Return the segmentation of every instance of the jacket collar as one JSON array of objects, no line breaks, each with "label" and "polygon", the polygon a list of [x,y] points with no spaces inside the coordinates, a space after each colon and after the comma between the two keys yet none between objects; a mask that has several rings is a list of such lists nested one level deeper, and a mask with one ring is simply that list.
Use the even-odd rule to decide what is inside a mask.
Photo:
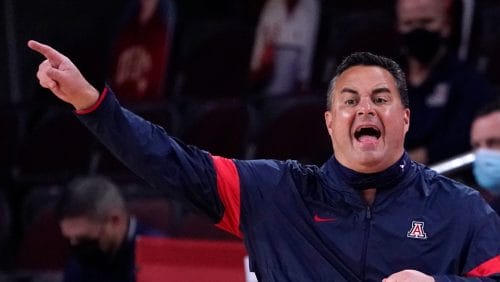
[{"label": "jacket collar", "polygon": [[365,203],[360,196],[359,191],[364,189],[377,188],[377,198],[374,203],[379,202],[396,190],[400,190],[406,187],[406,183],[412,179],[415,172],[416,163],[412,162],[407,153],[405,152],[398,161],[385,170],[380,172],[370,174],[357,172],[342,165],[333,156],[322,166],[321,170],[324,175],[323,179],[325,180],[327,193],[332,192],[338,195],[340,193],[346,202],[353,204],[365,206]]}]

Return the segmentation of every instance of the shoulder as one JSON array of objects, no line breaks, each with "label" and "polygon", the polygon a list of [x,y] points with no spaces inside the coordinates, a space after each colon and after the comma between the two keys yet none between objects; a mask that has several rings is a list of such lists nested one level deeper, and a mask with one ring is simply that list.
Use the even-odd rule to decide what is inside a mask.
[{"label": "shoulder", "polygon": [[262,159],[260,160],[235,160],[236,166],[241,177],[249,179],[253,182],[265,181],[267,184],[276,185],[285,178],[288,178],[296,180],[316,175],[319,169],[316,165],[304,165],[295,160],[288,160],[284,161],[276,160]]},{"label": "shoulder", "polygon": [[439,201],[439,204],[445,207],[454,207],[463,211],[474,213],[489,212],[491,209],[479,192],[475,189],[464,184],[437,173],[436,171],[421,165],[417,169],[421,179],[424,193],[434,201]]}]

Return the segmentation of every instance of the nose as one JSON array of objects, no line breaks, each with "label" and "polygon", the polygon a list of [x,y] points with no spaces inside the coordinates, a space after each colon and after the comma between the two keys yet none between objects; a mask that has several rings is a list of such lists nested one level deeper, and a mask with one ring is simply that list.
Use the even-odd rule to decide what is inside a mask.
[{"label": "nose", "polygon": [[358,105],[357,114],[360,115],[373,115],[375,114],[371,99],[364,98],[366,99],[361,99]]}]

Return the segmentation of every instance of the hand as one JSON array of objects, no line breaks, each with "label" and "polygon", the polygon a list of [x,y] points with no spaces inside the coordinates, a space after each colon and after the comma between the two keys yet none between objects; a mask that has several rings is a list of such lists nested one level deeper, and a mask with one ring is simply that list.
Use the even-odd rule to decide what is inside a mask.
[{"label": "hand", "polygon": [[416,270],[402,270],[404,271],[397,272],[382,280],[382,282],[431,282],[435,282],[434,278],[432,276],[426,275],[426,274]]},{"label": "hand", "polygon": [[42,87],[50,89],[59,99],[73,105],[77,111],[89,108],[96,103],[99,97],[99,93],[82,75],[78,69],[68,58],[49,46],[30,39],[28,43],[29,48],[43,55],[46,59],[40,65],[37,73],[37,77]]}]

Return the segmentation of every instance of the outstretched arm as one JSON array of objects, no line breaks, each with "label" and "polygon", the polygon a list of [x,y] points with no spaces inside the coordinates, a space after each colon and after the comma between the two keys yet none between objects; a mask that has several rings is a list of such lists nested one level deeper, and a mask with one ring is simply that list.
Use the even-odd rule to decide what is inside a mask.
[{"label": "outstretched arm", "polygon": [[100,93],[85,79],[76,66],[72,63],[70,59],[60,53],[51,47],[33,40],[30,40],[27,45],[33,50],[43,55],[46,59],[39,66],[37,76],[42,87],[49,89],[61,100],[74,106],[76,110],[83,110],[89,108],[97,102]]},{"label": "outstretched arm", "polygon": [[[77,68],[68,58],[49,46],[33,41],[29,41],[27,46],[45,56],[46,60],[40,64],[37,76],[40,81],[41,86],[49,89],[60,99],[74,106],[78,117],[111,152],[134,172],[154,187],[161,189],[174,198],[189,202],[204,212],[223,228],[235,234],[239,234],[239,221],[226,219],[239,218],[239,210],[221,200],[220,195],[230,199],[235,198],[224,194],[239,193],[239,182],[235,180],[238,174],[232,160],[212,156],[207,152],[192,146],[186,146],[181,142],[170,137],[163,128],[147,121],[120,106],[111,89],[107,88],[100,95],[94,87],[85,79]],[[235,202],[239,205],[239,197]]]}]

